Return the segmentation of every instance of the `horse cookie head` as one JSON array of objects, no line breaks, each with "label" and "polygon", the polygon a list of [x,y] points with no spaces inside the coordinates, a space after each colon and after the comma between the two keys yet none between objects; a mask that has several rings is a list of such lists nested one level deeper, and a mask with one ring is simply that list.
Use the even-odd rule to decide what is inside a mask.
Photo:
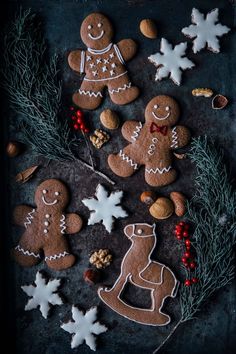
[{"label": "horse cookie head", "polygon": [[124,230],[125,235],[130,239],[131,239],[134,237],[147,237],[154,236],[155,234],[155,224],[151,225],[144,223],[139,223],[135,224],[130,224],[125,227]]}]

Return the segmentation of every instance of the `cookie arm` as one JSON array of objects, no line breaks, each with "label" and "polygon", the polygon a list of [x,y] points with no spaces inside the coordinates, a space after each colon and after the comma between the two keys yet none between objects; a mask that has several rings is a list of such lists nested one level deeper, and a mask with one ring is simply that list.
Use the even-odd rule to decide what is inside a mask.
[{"label": "cookie arm", "polygon": [[137,138],[142,128],[142,123],[137,121],[131,120],[130,121],[126,121],[123,125],[121,129],[121,132],[123,136],[126,140],[130,142],[134,142]]},{"label": "cookie arm", "polygon": [[73,234],[79,232],[81,230],[83,222],[80,216],[74,213],[69,213],[71,214],[66,214],[65,222],[66,228],[66,233],[69,234]]},{"label": "cookie arm", "polygon": [[170,134],[170,148],[174,150],[185,146],[186,145],[190,142],[191,136],[189,129],[184,126],[176,126],[172,128]]},{"label": "cookie arm", "polygon": [[27,222],[27,219],[31,220],[33,217],[33,208],[26,205],[18,205],[20,206],[16,206],[13,212],[13,222],[15,225],[24,226],[25,226],[25,222]]},{"label": "cookie arm", "polygon": [[68,57],[68,63],[71,68],[72,69],[77,72],[82,73],[84,72],[85,53],[85,52],[81,50],[76,50],[71,52],[70,53]]},{"label": "cookie arm", "polygon": [[137,44],[131,39],[124,39],[117,43],[117,45],[118,47],[125,62],[133,58],[137,51]]}]

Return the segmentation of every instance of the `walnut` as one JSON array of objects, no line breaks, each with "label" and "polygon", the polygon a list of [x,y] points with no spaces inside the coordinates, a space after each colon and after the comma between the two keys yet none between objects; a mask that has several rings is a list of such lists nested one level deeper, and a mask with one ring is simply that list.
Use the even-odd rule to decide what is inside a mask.
[{"label": "walnut", "polygon": [[94,132],[94,134],[90,136],[90,140],[94,146],[98,149],[100,149],[103,145],[105,143],[108,141],[109,141],[110,137],[106,132],[100,129],[96,129]]},{"label": "walnut", "polygon": [[109,250],[107,249],[99,249],[99,250],[92,253],[89,259],[89,262],[94,265],[97,269],[105,268],[105,267],[109,266],[112,260],[112,255],[111,255]]},{"label": "walnut", "polygon": [[207,88],[197,88],[192,90],[192,95],[195,96],[200,97],[198,96],[211,97],[213,95],[213,91],[211,89]]}]

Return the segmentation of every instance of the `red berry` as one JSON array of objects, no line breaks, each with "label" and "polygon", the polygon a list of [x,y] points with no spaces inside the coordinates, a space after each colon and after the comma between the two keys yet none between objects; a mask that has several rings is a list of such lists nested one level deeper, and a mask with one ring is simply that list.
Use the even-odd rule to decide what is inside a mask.
[{"label": "red berry", "polygon": [[189,264],[190,268],[191,270],[192,268],[192,270],[196,268],[196,263],[194,262],[192,262]]},{"label": "red berry", "polygon": [[78,130],[79,128],[78,124],[74,124],[73,126],[75,130]]},{"label": "red berry", "polygon": [[186,250],[189,251],[190,251],[191,247],[192,246],[186,246]]},{"label": "red berry", "polygon": [[177,224],[175,227],[176,230],[181,230],[183,228],[181,226]]},{"label": "red berry", "polygon": [[188,246],[192,245],[191,244],[191,241],[188,239],[185,240],[185,245]]},{"label": "red berry", "polygon": [[181,235],[177,235],[176,237],[178,240],[182,240],[182,236]]},{"label": "red berry", "polygon": [[189,237],[189,235],[187,231],[184,231],[183,233],[183,237],[187,237],[185,238]]},{"label": "red berry", "polygon": [[74,111],[74,107],[72,105],[70,108],[71,111]]},{"label": "red berry", "polygon": [[185,226],[185,222],[183,221],[182,221],[178,224],[181,226]]},{"label": "red berry", "polygon": [[81,119],[79,118],[77,118],[77,121],[79,124],[82,123]]},{"label": "red berry", "polygon": [[76,116],[73,115],[72,118],[72,120],[76,120]]},{"label": "red berry", "polygon": [[191,280],[190,279],[186,279],[184,283],[185,286],[190,286],[191,284]]},{"label": "red berry", "polygon": [[84,131],[85,133],[89,133],[89,129],[87,128],[85,128]]},{"label": "red berry", "polygon": [[85,125],[83,123],[80,125],[80,129],[83,130],[85,129]]},{"label": "red berry", "polygon": [[183,263],[187,263],[187,258],[186,257],[182,257],[181,260]]},{"label": "red berry", "polygon": [[193,278],[192,279],[192,283],[194,283],[195,284],[199,282],[199,279],[195,277]]},{"label": "red berry", "polygon": [[188,268],[189,266],[188,262],[184,262],[184,264],[183,262],[184,266]]},{"label": "red berry", "polygon": [[76,113],[77,117],[81,117],[79,118],[83,117],[83,112],[79,110],[77,110]]},{"label": "red berry", "polygon": [[184,255],[186,258],[190,258],[191,257],[191,253],[189,252],[185,252]]}]

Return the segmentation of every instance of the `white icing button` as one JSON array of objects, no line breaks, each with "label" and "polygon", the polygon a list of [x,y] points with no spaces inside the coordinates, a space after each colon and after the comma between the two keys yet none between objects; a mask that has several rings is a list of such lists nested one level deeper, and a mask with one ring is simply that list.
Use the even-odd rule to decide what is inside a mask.
[{"label": "white icing button", "polygon": [[43,194],[46,194],[47,192],[47,190],[45,188],[43,191]]},{"label": "white icing button", "polygon": [[138,229],[137,232],[138,234],[142,234],[143,230],[142,229]]},{"label": "white icing button", "polygon": [[49,226],[49,222],[47,221],[45,221],[44,224],[45,226]]},{"label": "white icing button", "polygon": [[156,149],[155,148],[155,145],[153,144],[152,144],[148,147],[152,150]]},{"label": "white icing button", "polygon": [[44,229],[44,232],[45,234],[49,232],[48,231],[47,229]]},{"label": "white icing button", "polygon": [[48,214],[45,215],[46,218],[50,218],[50,215]]},{"label": "white icing button", "polygon": [[92,27],[91,25],[88,25],[88,26],[89,31]]},{"label": "white icing button", "polygon": [[157,143],[158,141],[158,139],[157,138],[153,138],[152,141],[153,143]]}]

